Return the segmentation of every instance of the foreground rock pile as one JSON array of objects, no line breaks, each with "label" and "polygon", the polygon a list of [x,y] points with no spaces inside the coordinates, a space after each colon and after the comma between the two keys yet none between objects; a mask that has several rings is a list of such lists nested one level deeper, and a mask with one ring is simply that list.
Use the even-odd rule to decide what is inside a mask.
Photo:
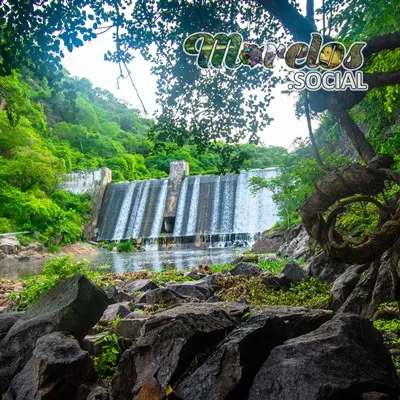
[{"label": "foreground rock pile", "polygon": [[[400,394],[400,382],[387,349],[384,345],[380,334],[368,320],[353,314],[294,307],[253,307],[246,304],[220,302],[215,295],[219,288],[217,274],[207,276],[207,271],[195,269],[189,273],[194,281],[182,284],[169,283],[161,287],[144,276],[138,279],[111,287],[104,291],[79,274],[60,283],[46,293],[25,313],[0,313],[0,392],[6,400],[66,399],[89,400],[226,399],[251,400],[396,399]],[[108,328],[117,317],[121,318],[114,328],[122,351],[116,372],[110,382],[99,381],[93,368],[93,358],[100,350],[97,339],[107,333],[98,331],[95,327],[104,326]],[[305,273],[294,264],[288,264],[280,277],[275,275],[274,279],[280,286],[303,279]],[[241,263],[229,273],[233,276],[259,276],[263,274],[256,265]]]}]

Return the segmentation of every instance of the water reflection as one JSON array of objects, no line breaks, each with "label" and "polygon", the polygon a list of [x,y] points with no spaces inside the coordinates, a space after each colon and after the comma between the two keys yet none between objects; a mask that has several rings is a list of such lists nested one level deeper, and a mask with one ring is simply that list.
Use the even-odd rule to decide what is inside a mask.
[{"label": "water reflection", "polygon": [[[225,248],[223,249],[201,249],[162,251],[151,251],[132,253],[131,254],[102,251],[95,255],[77,257],[89,260],[94,267],[106,264],[110,266],[111,270],[118,273],[136,271],[141,269],[156,270],[160,270],[172,267],[181,269],[201,265],[209,265],[224,264],[233,261],[242,254],[245,248]],[[22,275],[34,275],[39,273],[42,267],[49,259],[41,258],[39,259],[31,259],[24,261],[10,261],[0,263],[0,277],[6,277],[15,278]]]}]

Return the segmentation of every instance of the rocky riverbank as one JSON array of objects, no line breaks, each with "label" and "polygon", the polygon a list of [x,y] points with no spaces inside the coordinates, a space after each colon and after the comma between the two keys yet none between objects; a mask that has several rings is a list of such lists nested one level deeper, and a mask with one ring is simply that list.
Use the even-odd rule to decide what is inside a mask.
[{"label": "rocky riverbank", "polygon": [[[135,273],[92,275],[93,283],[80,273],[62,280],[45,293],[27,310],[0,313],[0,390],[7,400],[36,398],[89,400],[174,399],[316,399],[396,399],[400,394],[400,382],[387,345],[400,340],[396,334],[383,337],[368,319],[347,312],[343,307],[349,297],[348,281],[355,285],[354,273],[362,280],[366,276],[363,271],[354,267],[335,274],[326,263],[316,260],[304,267],[294,262],[287,262],[280,273],[272,273],[256,264],[241,262],[226,268],[198,267],[185,272],[173,270],[161,272],[140,271]],[[22,294],[30,284],[17,279]],[[8,309],[18,307],[18,297],[14,297],[14,303],[8,303]],[[330,282],[320,283],[313,273]]]}]

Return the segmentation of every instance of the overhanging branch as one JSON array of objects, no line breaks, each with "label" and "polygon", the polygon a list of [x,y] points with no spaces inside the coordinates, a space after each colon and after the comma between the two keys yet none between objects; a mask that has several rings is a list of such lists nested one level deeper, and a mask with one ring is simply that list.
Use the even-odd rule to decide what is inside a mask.
[{"label": "overhanging branch", "polygon": [[254,0],[274,17],[279,20],[282,24],[292,35],[296,41],[300,41],[309,42],[311,33],[318,31],[315,23],[310,21],[299,13],[297,9],[286,0]]}]

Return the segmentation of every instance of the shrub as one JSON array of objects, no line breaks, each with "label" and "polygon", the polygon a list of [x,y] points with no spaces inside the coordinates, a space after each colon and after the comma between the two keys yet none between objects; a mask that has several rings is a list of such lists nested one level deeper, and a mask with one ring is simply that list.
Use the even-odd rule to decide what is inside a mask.
[{"label": "shrub", "polygon": [[110,380],[113,376],[117,368],[117,365],[121,355],[121,350],[118,341],[118,337],[113,333],[100,338],[94,344],[102,346],[101,352],[98,356],[94,357],[94,366],[97,373],[100,379]]},{"label": "shrub", "polygon": [[57,284],[61,280],[72,276],[78,272],[95,281],[99,284],[103,284],[98,278],[100,277],[100,273],[92,270],[87,267],[89,262],[84,260],[76,261],[69,256],[64,256],[52,260],[44,266],[40,275],[33,277],[22,278],[25,284],[23,292],[12,292],[8,295],[16,304],[18,310],[24,310],[31,306],[39,297],[42,294]]},{"label": "shrub", "polygon": [[131,239],[127,241],[125,241],[119,242],[117,245],[117,251],[120,252],[135,252],[136,249],[135,249],[133,240]]}]

